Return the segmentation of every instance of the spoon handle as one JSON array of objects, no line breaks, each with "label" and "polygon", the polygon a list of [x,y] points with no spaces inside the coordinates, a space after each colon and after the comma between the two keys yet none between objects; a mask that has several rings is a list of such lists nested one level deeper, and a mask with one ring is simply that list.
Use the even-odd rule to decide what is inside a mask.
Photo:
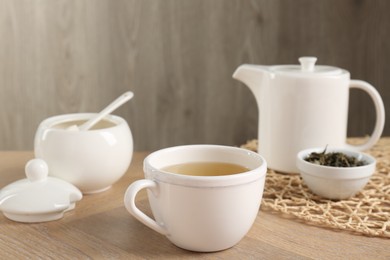
[{"label": "spoon handle", "polygon": [[134,96],[133,92],[129,91],[123,94],[116,99],[104,109],[99,113],[86,122],[79,126],[79,130],[82,131],[86,131],[88,130],[103,118],[129,100]]}]

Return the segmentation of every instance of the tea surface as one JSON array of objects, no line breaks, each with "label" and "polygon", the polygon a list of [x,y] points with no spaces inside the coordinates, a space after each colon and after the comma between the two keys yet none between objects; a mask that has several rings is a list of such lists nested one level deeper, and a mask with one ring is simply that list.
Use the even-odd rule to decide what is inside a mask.
[{"label": "tea surface", "polygon": [[243,166],[237,164],[217,162],[194,162],[192,163],[187,163],[172,165],[162,168],[163,171],[179,174],[197,176],[219,176],[236,174],[245,172],[249,170],[249,169]]}]

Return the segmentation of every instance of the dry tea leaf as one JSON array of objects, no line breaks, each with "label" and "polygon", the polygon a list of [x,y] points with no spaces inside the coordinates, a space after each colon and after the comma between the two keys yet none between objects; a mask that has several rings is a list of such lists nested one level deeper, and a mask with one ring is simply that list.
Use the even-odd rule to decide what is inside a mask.
[{"label": "dry tea leaf", "polygon": [[354,167],[366,165],[367,164],[363,161],[358,159],[352,156],[349,156],[343,153],[339,152],[334,152],[326,153],[326,151],[327,147],[326,147],[323,152],[319,153],[313,152],[307,157],[306,156],[305,161],[316,164],[325,166],[340,167]]}]

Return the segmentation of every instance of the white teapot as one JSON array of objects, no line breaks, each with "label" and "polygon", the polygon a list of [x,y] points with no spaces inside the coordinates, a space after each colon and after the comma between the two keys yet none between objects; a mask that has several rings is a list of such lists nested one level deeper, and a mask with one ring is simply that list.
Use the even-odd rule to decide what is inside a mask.
[{"label": "white teapot", "polygon": [[[299,151],[307,148],[331,146],[332,147],[347,148],[359,151],[368,149],[376,143],[382,134],[385,119],[385,115],[383,102],[378,92],[373,86],[366,82],[358,80],[351,80],[349,71],[334,67],[315,65],[317,58],[313,57],[302,57],[298,59],[301,65],[286,65],[266,66],[245,64],[238,67],[232,77],[241,81],[249,87],[255,96],[259,111],[259,131],[258,136],[259,144],[258,151],[267,161],[269,168],[286,173],[298,173],[295,163],[296,156]],[[372,99],[375,106],[376,116],[376,124],[371,136],[364,144],[354,146],[346,143],[349,92],[349,88],[356,88],[366,91]]]}]

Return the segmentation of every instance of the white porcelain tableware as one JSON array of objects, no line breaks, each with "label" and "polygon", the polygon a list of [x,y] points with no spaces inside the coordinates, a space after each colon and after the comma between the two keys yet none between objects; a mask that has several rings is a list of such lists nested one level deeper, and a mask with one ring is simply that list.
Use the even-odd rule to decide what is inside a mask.
[{"label": "white porcelain tableware", "polygon": [[375,171],[376,161],[373,157],[367,154],[347,149],[339,148],[327,148],[326,153],[331,152],[340,152],[356,158],[365,162],[365,165],[353,167],[340,167],[324,166],[305,161],[304,159],[313,152],[319,153],[324,151],[324,147],[320,148],[312,148],[306,149],[298,153],[296,159],[297,166],[304,181],[312,192],[325,198],[332,199],[346,199],[353,196],[362,189],[363,189]]},{"label": "white porcelain tableware", "polygon": [[66,129],[72,125],[79,125],[96,115],[92,113],[79,113],[77,114],[68,114],[51,117],[43,121],[39,126],[35,136],[35,156],[46,161],[50,169],[50,175],[67,181],[73,184],[77,187],[85,194],[90,193],[94,193],[106,190],[124,175],[130,164],[133,153],[133,141],[131,132],[126,120],[120,117],[112,115],[107,116],[88,131],[70,131]]},{"label": "white porcelain tableware", "polygon": [[[223,250],[232,247],[244,237],[251,227],[258,213],[263,193],[266,171],[266,162],[259,154],[250,151],[234,147],[211,145],[190,145],[167,148],[160,150],[149,155],[144,161],[145,179],[139,180],[129,186],[125,195],[124,202],[127,209],[135,218],[154,230],[164,235],[175,245],[188,250],[206,252]],[[220,162],[237,164],[249,168],[246,172],[231,175],[215,176],[194,176],[184,175],[167,172],[161,169],[168,166],[190,162]],[[135,197],[138,192],[146,187],[149,201],[155,220],[151,219],[138,209],[135,204]]]},{"label": "white porcelain tableware", "polygon": [[27,162],[25,169],[27,178],[15,182],[8,185],[0,190],[0,209],[6,217],[14,221],[30,223],[43,222],[56,220],[62,218],[65,212],[74,209],[76,202],[82,199],[82,194],[75,186],[60,179],[52,177],[48,177],[48,167],[44,160],[38,159],[34,159]]},{"label": "white porcelain tableware", "polygon": [[[256,99],[259,111],[259,123],[258,136],[259,144],[258,151],[267,161],[269,168],[279,171],[289,173],[299,172],[295,164],[296,154],[301,150],[312,147],[330,146],[346,148],[360,151],[368,149],[374,145],[380,137],[384,126],[385,116],[383,101],[375,88],[368,83],[363,81],[350,79],[350,73],[346,70],[334,67],[319,65],[314,65],[317,59],[313,57],[301,57],[299,60],[302,65],[286,65],[266,66],[243,64],[233,73],[233,78],[240,80],[250,88]],[[368,93],[373,101],[376,113],[376,124],[371,136],[365,144],[353,146],[346,143],[349,91],[353,88],[360,89]]]}]

